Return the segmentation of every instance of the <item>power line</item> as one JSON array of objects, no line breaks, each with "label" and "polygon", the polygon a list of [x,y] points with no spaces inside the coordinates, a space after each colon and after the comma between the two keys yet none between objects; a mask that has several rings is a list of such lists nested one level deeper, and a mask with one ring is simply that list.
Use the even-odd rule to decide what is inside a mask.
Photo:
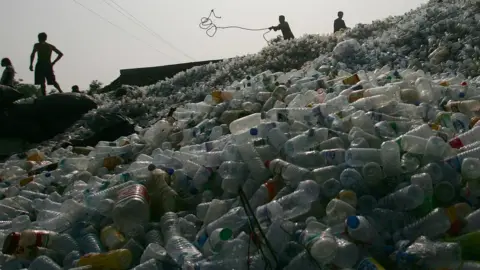
[{"label": "power line", "polygon": [[90,8],[82,4],[76,0],[73,0],[73,2],[79,5],[85,9],[98,17],[104,21],[108,23],[116,28],[132,37],[138,41],[145,44],[159,53],[165,56],[172,58],[173,57],[159,50],[150,44],[146,42],[134,35],[129,32],[121,27],[115,24],[103,16],[96,12]]},{"label": "power line", "polygon": [[[127,10],[124,8],[114,0],[102,0],[106,3],[113,8],[117,10],[117,12],[118,12],[126,17],[131,21],[135,23],[151,34],[155,36],[170,47],[184,56],[188,58],[193,61],[197,61],[195,59],[181,50],[164,38],[159,34],[155,31],[146,25]],[[112,5],[113,4],[117,7],[113,7]]]}]

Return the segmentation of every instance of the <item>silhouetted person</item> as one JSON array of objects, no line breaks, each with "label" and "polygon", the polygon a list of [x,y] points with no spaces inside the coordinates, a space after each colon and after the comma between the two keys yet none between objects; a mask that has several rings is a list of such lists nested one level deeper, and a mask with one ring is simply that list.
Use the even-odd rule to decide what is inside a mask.
[{"label": "silhouetted person", "polygon": [[294,39],[294,36],[292,32],[288,23],[288,22],[285,21],[285,16],[281,15],[279,17],[279,23],[277,26],[273,26],[268,29],[276,31],[281,30],[282,32],[283,37],[285,40]]},{"label": "silhouetted person", "polygon": [[78,85],[73,85],[71,89],[73,93],[80,93],[80,91]]},{"label": "silhouetted person", "polygon": [[4,85],[12,87],[14,86],[14,83],[15,71],[11,62],[9,58],[3,58],[1,61],[1,66],[5,68],[3,72],[2,76],[0,80],[0,85]]},{"label": "silhouetted person", "polygon": [[346,25],[343,19],[343,15],[344,15],[342,11],[339,11],[338,13],[338,17],[334,22],[334,33],[344,29],[347,29]]},{"label": "silhouetted person", "polygon": [[[37,55],[37,62],[35,66],[35,85],[41,85],[42,94],[46,97],[46,88],[45,81],[48,85],[52,85],[61,93],[63,92],[60,87],[56,80],[53,69],[53,66],[63,57],[63,53],[54,46],[46,42],[47,38],[47,33],[39,33],[38,38],[39,42],[34,45],[33,50],[30,57],[30,70],[33,71],[33,63],[36,53]],[[51,60],[52,52],[55,52],[57,55],[56,59],[52,62]]]}]

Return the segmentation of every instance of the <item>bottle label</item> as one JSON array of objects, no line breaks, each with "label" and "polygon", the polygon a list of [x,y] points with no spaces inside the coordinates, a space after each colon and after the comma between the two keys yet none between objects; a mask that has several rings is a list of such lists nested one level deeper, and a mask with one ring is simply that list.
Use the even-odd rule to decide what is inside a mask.
[{"label": "bottle label", "polygon": [[310,248],[313,243],[316,241],[313,241],[319,237],[320,237],[321,233],[312,233],[308,234],[307,230],[304,230],[302,233],[301,238],[304,245],[308,248]]},{"label": "bottle label", "polygon": [[332,161],[335,161],[336,155],[337,150],[336,152],[336,150],[333,150],[329,151],[324,151],[323,154],[326,160],[327,164],[331,165],[331,164],[335,163]]},{"label": "bottle label", "polygon": [[347,78],[346,78],[343,80],[342,81],[344,85],[354,85],[361,81],[360,80],[359,76],[356,74],[355,74],[351,76]]},{"label": "bottle label", "polygon": [[268,201],[274,200],[273,199],[276,195],[277,194],[276,189],[274,183],[268,182],[264,184],[267,189],[268,195]]},{"label": "bottle label", "polygon": [[450,207],[446,209],[445,210],[446,213],[449,219],[451,224],[453,224],[456,220],[457,222],[457,215],[456,210],[454,206],[453,206],[451,207]]},{"label": "bottle label", "polygon": [[453,112],[460,112],[459,107],[459,103],[458,103],[454,102],[456,103],[452,103],[448,106],[450,106],[450,110]]},{"label": "bottle label", "polygon": [[36,238],[36,244],[34,244],[38,247],[48,247],[49,241],[50,240],[50,236],[48,232],[46,231],[37,231],[35,232]]},{"label": "bottle label", "polygon": [[448,164],[453,168],[458,171],[460,171],[461,165],[461,163],[458,157],[456,156],[453,157],[446,160],[444,161]]},{"label": "bottle label", "polygon": [[85,255],[78,260],[76,266],[78,267],[90,265],[95,269],[105,269],[118,270],[127,269],[130,264],[132,259],[132,255],[130,251],[125,249],[116,250],[108,253],[92,253]]},{"label": "bottle label", "polygon": [[119,233],[116,229],[112,228],[110,228],[103,232],[102,238],[105,245],[106,246],[110,249],[112,249],[117,245],[126,241],[123,235]]},{"label": "bottle label", "polygon": [[30,177],[25,178],[21,180],[20,179],[19,185],[22,187],[26,185],[32,181],[33,181],[34,177],[32,176],[28,176]]},{"label": "bottle label", "polygon": [[118,202],[125,200],[126,200],[135,196],[139,196],[143,198],[147,203],[150,201],[149,197],[148,192],[145,186],[138,184],[133,184],[135,185],[128,186],[122,189],[118,192],[117,197]]},{"label": "bottle label", "polygon": [[351,93],[348,97],[349,104],[350,103],[352,103],[360,99],[361,98],[363,98],[364,91],[363,90],[361,91],[356,91]]},{"label": "bottle label", "polygon": [[118,165],[122,163],[122,159],[116,156],[108,156],[110,157],[105,157],[103,161],[103,167],[104,167],[111,171],[112,170]]}]

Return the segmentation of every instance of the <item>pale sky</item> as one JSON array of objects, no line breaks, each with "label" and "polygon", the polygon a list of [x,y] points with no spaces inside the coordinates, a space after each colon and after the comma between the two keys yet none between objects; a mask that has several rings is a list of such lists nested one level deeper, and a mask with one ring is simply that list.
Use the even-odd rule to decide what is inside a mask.
[{"label": "pale sky", "polygon": [[[0,38],[0,57],[10,57],[17,72],[17,77],[28,83],[33,82],[33,73],[28,70],[30,54],[39,32],[47,32],[48,41],[62,51],[65,56],[55,67],[56,78],[64,90],[68,90],[77,83],[83,91],[93,79],[97,79],[107,84],[119,76],[119,69],[166,65],[192,61],[184,55],[188,55],[197,61],[224,58],[258,52],[266,43],[262,37],[263,32],[250,32],[234,29],[219,30],[215,37],[210,38],[198,27],[201,17],[207,16],[212,8],[223,18],[214,20],[218,26],[237,25],[252,28],[262,28],[276,25],[280,14],[285,15],[296,38],[308,33],[330,33],[333,29],[333,22],[339,9],[344,11],[347,26],[352,27],[358,23],[366,23],[393,15],[400,15],[428,1],[426,0],[292,0],[145,0],[76,0],[125,30],[128,34],[96,16],[71,0],[0,0]],[[117,3],[164,39],[184,53],[180,53],[166,44],[156,35],[148,32],[115,10],[111,1]],[[281,32],[272,32],[267,35],[269,39],[277,36]],[[135,35],[141,42],[130,36]]]}]

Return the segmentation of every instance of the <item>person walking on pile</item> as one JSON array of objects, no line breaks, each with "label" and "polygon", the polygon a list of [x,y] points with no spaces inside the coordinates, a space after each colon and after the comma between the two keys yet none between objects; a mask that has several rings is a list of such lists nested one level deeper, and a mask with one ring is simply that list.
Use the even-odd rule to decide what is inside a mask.
[{"label": "person walking on pile", "polygon": [[342,30],[347,29],[345,22],[344,23],[343,17],[344,13],[341,11],[338,12],[338,17],[334,22],[334,33]]},{"label": "person walking on pile", "polygon": [[[47,34],[42,32],[43,33],[38,34],[38,40],[39,42],[34,45],[33,50],[30,57],[30,71],[34,71],[33,67],[33,63],[36,53],[37,55],[37,62],[35,66],[35,85],[41,85],[42,94],[46,97],[46,86],[45,81],[48,85],[52,85],[61,93],[63,93],[59,85],[56,80],[53,69],[53,66],[63,57],[63,53],[54,46],[46,42],[47,38]],[[55,52],[57,55],[56,59],[52,62],[51,60],[52,52]]]},{"label": "person walking on pile", "polygon": [[0,85],[3,85],[13,87],[14,85],[15,70],[14,69],[12,63],[9,58],[3,58],[1,61],[1,66],[5,68],[1,77],[0,81]]},{"label": "person walking on pile", "polygon": [[281,15],[279,17],[279,23],[277,26],[273,26],[268,29],[276,31],[281,30],[282,32],[283,38],[286,40],[294,39],[295,38],[292,32],[288,23],[288,22],[285,21],[285,16]]}]

